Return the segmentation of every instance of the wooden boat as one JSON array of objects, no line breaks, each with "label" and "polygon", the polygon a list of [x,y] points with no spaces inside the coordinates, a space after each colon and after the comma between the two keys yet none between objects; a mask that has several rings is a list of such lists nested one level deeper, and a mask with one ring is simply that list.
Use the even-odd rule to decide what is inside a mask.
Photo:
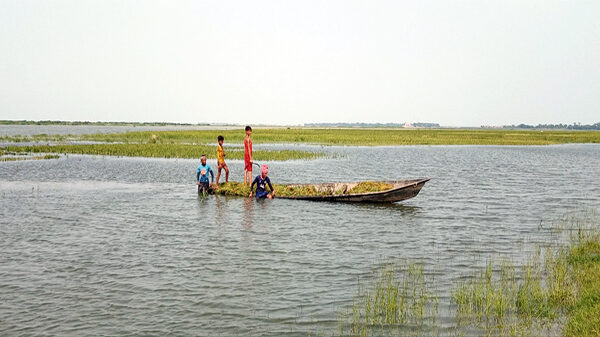
[{"label": "wooden boat", "polygon": [[290,184],[289,187],[307,187],[312,186],[319,192],[324,192],[328,193],[327,195],[299,196],[278,196],[276,193],[275,197],[279,199],[293,199],[319,201],[352,202],[392,203],[412,198],[418,195],[425,183],[431,179],[424,178],[422,179],[391,181],[382,181],[385,183],[393,185],[393,187],[389,189],[376,192],[361,193],[353,194],[344,192],[352,190],[359,182],[345,183],[332,183],[310,184]]}]

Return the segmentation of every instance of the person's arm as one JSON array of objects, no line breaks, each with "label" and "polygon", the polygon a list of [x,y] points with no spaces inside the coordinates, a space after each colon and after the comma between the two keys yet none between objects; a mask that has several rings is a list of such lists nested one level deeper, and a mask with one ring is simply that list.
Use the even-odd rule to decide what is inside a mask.
[{"label": "person's arm", "polygon": [[211,184],[214,183],[214,174],[212,168],[208,168],[210,169],[208,170],[210,174],[211,178]]},{"label": "person's arm", "polygon": [[270,179],[268,176],[267,179],[266,178],[269,187],[271,190],[272,194],[274,194],[274,189],[270,181]]},{"label": "person's arm", "polygon": [[199,182],[200,176],[200,169],[198,168],[196,176],[197,180],[197,182]]}]

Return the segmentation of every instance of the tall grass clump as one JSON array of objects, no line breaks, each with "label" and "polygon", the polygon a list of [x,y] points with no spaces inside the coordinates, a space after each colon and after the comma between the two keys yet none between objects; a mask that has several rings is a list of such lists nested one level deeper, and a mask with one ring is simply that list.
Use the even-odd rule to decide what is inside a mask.
[{"label": "tall grass clump", "polygon": [[568,308],[574,303],[576,289],[570,274],[567,250],[563,248],[547,248],[544,255],[541,249],[517,272],[517,268],[509,262],[505,261],[499,264],[489,261],[485,270],[458,284],[451,292],[451,301],[456,305],[457,325],[459,329],[473,327],[483,330],[487,335],[504,336],[527,336],[539,334],[546,328],[551,329],[558,323],[557,319],[563,316]]},{"label": "tall grass clump", "polygon": [[426,276],[422,265],[416,264],[410,264],[400,273],[394,265],[389,264],[378,271],[372,284],[364,285],[359,285],[359,290],[348,313],[342,314],[340,318],[340,334],[346,336],[375,336],[392,334],[409,335],[428,335],[435,332],[427,323],[436,319],[438,307],[438,300],[436,295],[432,292],[431,283]]},{"label": "tall grass clump", "polygon": [[600,219],[596,210],[589,210],[582,213],[576,214],[577,220],[568,229],[570,233],[570,242],[568,250],[568,262],[572,270],[573,279],[577,290],[577,295],[574,303],[570,308],[568,314],[568,320],[563,331],[564,335],[568,337],[583,337],[600,336]]},{"label": "tall grass clump", "polygon": [[506,261],[499,264],[489,261],[484,271],[471,276],[454,287],[451,292],[451,301],[456,307],[457,329],[463,332],[473,328],[478,329],[482,334],[498,336],[523,336],[556,334],[564,326],[563,332],[565,336],[600,336],[600,228],[598,218],[592,221],[588,214],[582,212],[583,216],[573,216],[560,223],[561,229],[569,233],[569,241],[537,249],[524,266],[517,267]]}]

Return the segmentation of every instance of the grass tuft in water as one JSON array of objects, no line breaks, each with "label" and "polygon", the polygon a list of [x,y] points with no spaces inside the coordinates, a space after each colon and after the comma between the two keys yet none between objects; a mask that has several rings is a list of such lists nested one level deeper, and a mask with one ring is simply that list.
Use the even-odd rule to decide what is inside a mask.
[{"label": "grass tuft in water", "polygon": [[451,300],[456,306],[458,331],[467,331],[470,327],[478,329],[487,335],[502,336],[522,336],[555,334],[567,319],[563,332],[565,336],[598,336],[600,332],[600,273],[600,228],[597,221],[590,221],[590,216],[582,216],[571,217],[560,223],[561,229],[571,233],[569,243],[537,249],[535,253],[522,268],[517,269],[511,264],[505,261],[498,265],[490,260],[485,270],[458,284],[451,292]]},{"label": "grass tuft in water", "polygon": [[374,283],[363,287],[359,286],[359,290],[348,313],[340,315],[340,334],[352,336],[374,336],[391,334],[414,335],[428,335],[433,332],[429,330],[428,321],[436,319],[438,306],[438,300],[431,290],[431,282],[426,278],[422,264],[409,264],[406,269],[399,273],[394,265],[388,264],[377,272]]}]

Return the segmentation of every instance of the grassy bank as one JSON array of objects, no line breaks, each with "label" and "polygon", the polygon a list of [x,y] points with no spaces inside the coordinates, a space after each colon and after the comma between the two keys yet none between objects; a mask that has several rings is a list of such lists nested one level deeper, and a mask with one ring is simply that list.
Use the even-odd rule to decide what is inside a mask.
[{"label": "grassy bank", "polygon": [[[568,143],[600,143],[600,131],[546,131],[463,129],[343,129],[339,128],[325,129],[292,128],[288,129],[260,129],[256,128],[252,136],[255,143],[304,143],[330,145],[364,145],[368,146],[381,145],[544,145]],[[16,136],[2,138],[6,141],[51,140],[61,141],[69,139],[109,142],[138,143],[159,142],[157,143],[200,144],[216,143],[217,135],[224,135],[226,144],[242,144],[244,134],[243,130],[191,130],[189,131],[150,131],[72,136],[59,136],[43,135],[28,137]]]},{"label": "grassy bank", "polygon": [[[208,158],[216,158],[215,146],[203,145],[177,144],[134,144],[98,144],[56,145],[15,146],[5,147],[6,151],[40,153],[86,154],[93,155],[120,156],[141,157],[170,158],[199,158],[202,154],[206,154]],[[262,150],[258,151],[254,151],[253,159],[258,161],[267,160],[283,160],[306,159],[316,158],[322,156],[322,154],[313,152],[292,150]],[[244,154],[242,149],[227,149],[227,159],[243,159]]]}]

